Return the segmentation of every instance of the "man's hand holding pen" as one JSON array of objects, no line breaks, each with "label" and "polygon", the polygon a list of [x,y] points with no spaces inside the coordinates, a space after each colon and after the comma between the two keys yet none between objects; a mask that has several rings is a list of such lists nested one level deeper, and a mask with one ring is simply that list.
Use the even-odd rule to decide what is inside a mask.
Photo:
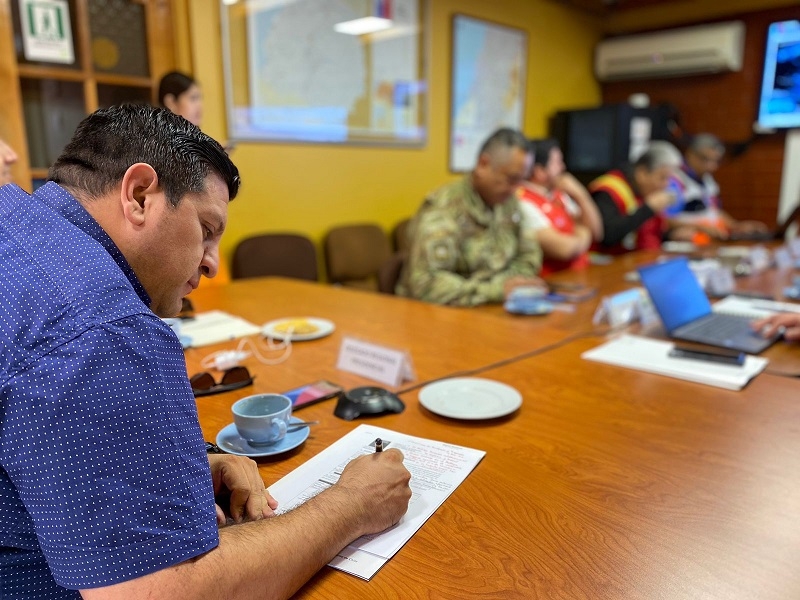
[{"label": "man's hand holding pen", "polygon": [[375,452],[355,458],[347,464],[334,488],[347,493],[350,500],[360,503],[362,507],[363,525],[362,535],[382,531],[396,524],[406,512],[411,497],[410,474],[403,464],[403,453],[396,449],[383,449],[384,442],[376,440]]}]

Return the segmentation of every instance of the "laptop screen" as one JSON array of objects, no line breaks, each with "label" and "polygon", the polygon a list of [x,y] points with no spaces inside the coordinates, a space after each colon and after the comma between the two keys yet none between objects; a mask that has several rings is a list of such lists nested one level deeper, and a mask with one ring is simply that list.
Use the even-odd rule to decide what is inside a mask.
[{"label": "laptop screen", "polygon": [[678,327],[711,313],[711,305],[705,293],[691,269],[686,258],[679,258],[671,260],[644,266],[638,269],[642,283],[647,290],[660,316],[667,331],[671,332]]}]

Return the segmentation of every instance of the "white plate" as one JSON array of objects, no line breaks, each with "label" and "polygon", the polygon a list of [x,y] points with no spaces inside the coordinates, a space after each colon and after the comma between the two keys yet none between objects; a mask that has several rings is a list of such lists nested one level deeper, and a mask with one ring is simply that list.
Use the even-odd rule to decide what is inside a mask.
[{"label": "white plate", "polygon": [[499,382],[480,378],[451,378],[429,384],[423,387],[419,395],[420,402],[427,410],[446,417],[475,420],[495,418],[511,414],[522,405],[522,396],[515,388]]},{"label": "white plate", "polygon": [[[301,341],[312,340],[324,337],[331,334],[335,330],[335,325],[329,320],[311,317],[293,317],[273,320],[265,324],[262,329],[262,333],[264,336],[279,340],[284,340],[287,336],[292,341]],[[276,327],[288,321],[294,321],[296,320],[304,320],[317,327],[316,331],[310,333],[300,334],[294,334],[287,335],[275,330]]]},{"label": "white plate", "polygon": [[[238,434],[235,424],[231,423],[222,429],[216,437],[216,444],[226,453],[239,455],[254,458],[271,456],[292,450],[304,442],[310,434],[310,427],[306,426],[293,431],[288,432],[282,440],[270,446],[252,446]],[[291,416],[290,423],[298,423],[303,420]]]}]

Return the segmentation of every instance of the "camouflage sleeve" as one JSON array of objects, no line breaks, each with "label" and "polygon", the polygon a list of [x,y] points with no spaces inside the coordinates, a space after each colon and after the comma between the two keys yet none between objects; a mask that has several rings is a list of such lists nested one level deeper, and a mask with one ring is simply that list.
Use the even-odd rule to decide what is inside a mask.
[{"label": "camouflage sleeve", "polygon": [[541,261],[541,255],[534,236],[526,235],[520,254],[502,273],[481,271],[466,276],[459,274],[459,268],[464,262],[461,252],[463,234],[453,213],[446,208],[428,206],[415,223],[414,242],[410,251],[405,293],[412,297],[434,303],[458,306],[472,306],[493,302],[502,302],[504,298],[504,283],[510,277],[519,275],[532,276],[538,272]]},{"label": "camouflage sleeve", "polygon": [[504,274],[504,280],[512,276],[532,277],[537,276],[541,269],[543,257],[541,247],[538,241],[536,231],[523,222],[519,224],[517,231],[518,241],[518,253],[512,260]]},{"label": "camouflage sleeve", "polygon": [[512,277],[535,277],[541,269],[542,253],[534,231],[522,229],[519,232],[519,252],[502,272],[496,273],[488,278],[477,273],[470,279],[475,287],[474,291],[466,298],[466,302],[458,304],[470,306],[493,302],[503,302],[505,298],[505,282]]}]

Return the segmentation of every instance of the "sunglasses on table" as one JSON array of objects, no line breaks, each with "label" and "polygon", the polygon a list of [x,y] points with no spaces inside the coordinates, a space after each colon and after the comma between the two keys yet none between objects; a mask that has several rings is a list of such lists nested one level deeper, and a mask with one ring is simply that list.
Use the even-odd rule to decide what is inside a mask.
[{"label": "sunglasses on table", "polygon": [[241,366],[237,366],[223,372],[222,378],[218,383],[215,379],[214,376],[207,372],[203,372],[193,375],[190,379],[190,383],[195,397],[211,395],[239,389],[253,384],[254,377],[250,373],[246,367]]}]

